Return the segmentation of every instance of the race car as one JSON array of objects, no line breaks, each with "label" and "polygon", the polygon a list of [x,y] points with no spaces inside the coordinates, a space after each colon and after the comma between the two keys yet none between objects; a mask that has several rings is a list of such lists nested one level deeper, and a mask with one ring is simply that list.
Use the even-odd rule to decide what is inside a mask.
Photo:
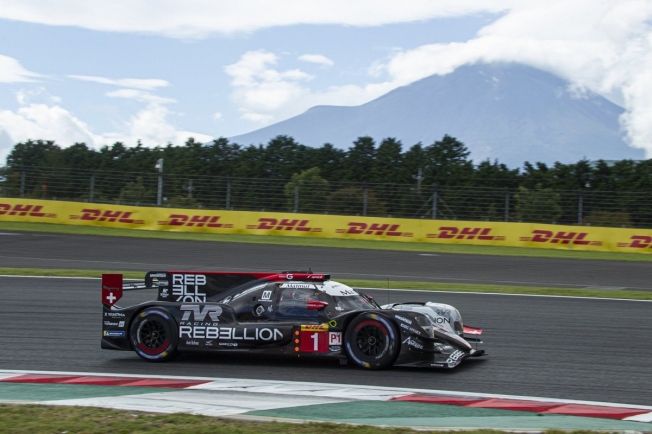
[{"label": "race car", "polygon": [[[480,349],[482,329],[465,326],[458,310],[450,305],[435,303],[394,303],[381,307],[370,297],[346,285],[331,280],[330,275],[308,272],[246,272],[151,271],[146,274],[144,282],[124,283],[121,274],[103,274],[102,279],[103,322],[101,348],[134,351],[142,358],[151,362],[166,362],[180,352],[199,351],[265,351],[298,356],[313,355],[337,358],[344,364],[348,362],[365,369],[381,369],[393,366],[409,366],[455,368],[466,358],[485,355],[484,349]],[[126,307],[116,305],[126,290],[157,289],[157,299]]]}]

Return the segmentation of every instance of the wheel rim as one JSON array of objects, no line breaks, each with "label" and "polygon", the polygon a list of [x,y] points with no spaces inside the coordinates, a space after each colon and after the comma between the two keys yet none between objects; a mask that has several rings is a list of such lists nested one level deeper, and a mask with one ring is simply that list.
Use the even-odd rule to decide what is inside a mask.
[{"label": "wheel rim", "polygon": [[139,346],[143,349],[149,352],[155,352],[163,348],[166,341],[166,331],[164,326],[158,321],[149,320],[142,323],[142,324],[139,330]]},{"label": "wheel rim", "polygon": [[356,342],[358,349],[363,355],[371,357],[377,357],[383,354],[387,347],[387,337],[385,331],[376,325],[374,324],[361,324],[361,327],[357,329]]}]

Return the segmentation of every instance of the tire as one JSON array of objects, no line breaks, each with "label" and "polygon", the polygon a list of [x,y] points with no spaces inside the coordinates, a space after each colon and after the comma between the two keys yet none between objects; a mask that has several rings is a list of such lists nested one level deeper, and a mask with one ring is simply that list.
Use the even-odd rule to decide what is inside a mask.
[{"label": "tire", "polygon": [[129,334],[132,347],[137,354],[142,358],[151,362],[163,362],[172,359],[176,354],[176,349],[178,341],[178,331],[176,322],[168,312],[161,308],[147,308],[140,312],[134,319],[131,324]]},{"label": "tire", "polygon": [[395,325],[386,317],[373,313],[363,313],[353,319],[347,328],[344,339],[345,352],[349,360],[358,366],[367,369],[383,369],[392,366],[397,357],[399,350],[399,336]]}]

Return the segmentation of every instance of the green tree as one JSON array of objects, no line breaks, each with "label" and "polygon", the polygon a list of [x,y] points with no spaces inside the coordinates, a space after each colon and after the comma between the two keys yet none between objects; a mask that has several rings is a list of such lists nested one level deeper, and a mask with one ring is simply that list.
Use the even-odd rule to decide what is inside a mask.
[{"label": "green tree", "polygon": [[296,211],[300,212],[317,213],[324,211],[325,206],[325,202],[324,198],[328,195],[329,189],[329,182],[321,176],[320,168],[314,167],[292,175],[291,180],[284,186],[284,193],[287,199],[287,205],[289,210],[295,210],[295,199],[298,206]]},{"label": "green tree", "polygon": [[560,205],[560,197],[559,193],[550,188],[543,188],[539,187],[532,189],[520,186],[515,196],[516,202],[516,211],[518,219],[522,221],[535,222],[554,223],[562,214],[562,209]]},{"label": "green tree", "polygon": [[135,181],[129,182],[121,189],[119,196],[119,202],[138,206],[136,205],[150,204],[154,203],[154,194],[153,189],[145,187],[143,177],[137,177]]},{"label": "green tree", "polygon": [[[328,197],[327,201],[329,213],[348,215],[363,215],[364,189],[356,187],[345,187],[331,193]],[[377,198],[373,190],[367,190],[367,215],[374,215],[379,216],[387,214],[386,206]]]},{"label": "green tree", "polygon": [[371,174],[376,156],[375,142],[370,136],[364,136],[357,139],[347,153],[345,163],[347,170],[347,180],[359,182],[367,182],[371,180]]}]

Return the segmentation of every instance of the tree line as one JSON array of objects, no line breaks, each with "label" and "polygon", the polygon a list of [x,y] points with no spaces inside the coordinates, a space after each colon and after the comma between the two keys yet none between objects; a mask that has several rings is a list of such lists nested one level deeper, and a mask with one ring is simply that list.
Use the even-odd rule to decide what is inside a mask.
[{"label": "tree line", "polygon": [[[327,192],[332,207],[352,200],[366,202],[364,213],[397,215],[396,208],[411,195],[423,216],[432,211],[432,201],[441,201],[440,212],[444,215],[448,205],[450,218],[468,218],[452,209],[456,193],[459,201],[469,201],[469,191],[505,191],[507,196],[500,194],[487,203],[477,203],[475,212],[485,211],[488,219],[507,219],[576,222],[577,194],[646,193],[652,188],[652,160],[639,161],[625,160],[613,162],[584,160],[568,164],[559,163],[525,162],[521,168],[510,168],[496,160],[474,162],[467,147],[455,138],[447,135],[426,145],[419,143],[406,148],[397,138],[386,138],[377,142],[370,137],[358,137],[347,150],[339,149],[328,143],[318,148],[302,145],[289,136],[277,136],[264,145],[243,146],[221,137],[205,144],[190,139],[182,146],[169,145],[150,148],[140,145],[129,147],[119,142],[96,149],[79,142],[66,148],[48,140],[30,140],[14,145],[0,174],[6,178],[3,188],[5,195],[25,194],[34,197],[53,196],[71,198],[88,196],[89,186],[78,177],[83,173],[123,173],[95,193],[100,200],[139,198],[145,203],[155,195],[154,180],[158,175],[155,164],[163,158],[163,174],[168,180],[166,194],[173,205],[220,207],[227,199],[203,200],[201,189],[214,192],[225,189],[207,180],[215,178],[238,180],[261,180],[278,195],[278,209],[291,209],[299,199],[303,210],[310,212],[360,213],[357,203],[352,209],[319,209],[319,203],[310,204],[310,189]],[[603,212],[611,213],[605,224],[633,224],[642,219],[652,219],[652,211],[636,216],[636,199],[623,200]],[[256,195],[253,191],[248,196],[255,210]],[[54,190],[64,185],[66,194],[56,194]],[[188,180],[195,178],[195,186],[188,186]],[[297,191],[302,191],[303,197],[297,198]],[[404,186],[391,189],[388,185]],[[26,179],[25,171],[33,175]]]}]

